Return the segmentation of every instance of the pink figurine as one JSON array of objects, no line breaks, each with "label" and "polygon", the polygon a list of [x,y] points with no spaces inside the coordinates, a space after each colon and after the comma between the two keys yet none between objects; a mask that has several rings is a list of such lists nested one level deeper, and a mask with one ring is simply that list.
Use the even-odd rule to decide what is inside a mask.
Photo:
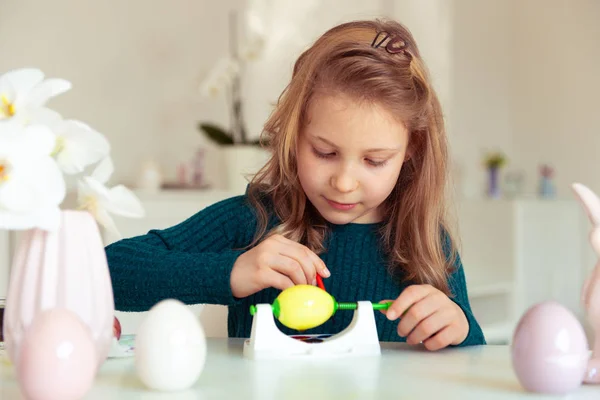
[{"label": "pink figurine", "polygon": [[600,200],[596,194],[584,185],[575,183],[572,187],[583,206],[593,226],[592,230],[589,237],[592,247],[599,259],[592,273],[585,282],[582,293],[582,302],[584,306],[588,320],[594,332],[593,346],[593,350],[584,379],[584,383],[600,383]]}]

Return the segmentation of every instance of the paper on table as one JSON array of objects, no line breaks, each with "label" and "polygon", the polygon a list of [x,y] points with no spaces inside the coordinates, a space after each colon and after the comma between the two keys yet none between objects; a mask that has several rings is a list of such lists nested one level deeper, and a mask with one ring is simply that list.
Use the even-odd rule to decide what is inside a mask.
[{"label": "paper on table", "polygon": [[120,340],[113,338],[108,356],[108,358],[117,358],[132,357],[134,354],[134,347],[135,335],[122,335]]}]

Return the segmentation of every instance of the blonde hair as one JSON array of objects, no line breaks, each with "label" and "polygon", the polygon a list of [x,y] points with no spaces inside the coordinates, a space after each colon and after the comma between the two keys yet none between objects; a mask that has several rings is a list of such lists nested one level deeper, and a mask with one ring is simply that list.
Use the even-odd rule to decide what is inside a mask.
[{"label": "blonde hair", "polygon": [[[276,232],[304,244],[317,253],[325,251],[323,244],[328,229],[326,222],[307,199],[297,177],[296,152],[296,140],[302,128],[310,101],[317,92],[337,92],[346,94],[357,100],[381,104],[407,126],[410,134],[408,151],[410,158],[404,164],[395,187],[384,204],[385,218],[381,232],[384,248],[389,260],[390,273],[404,277],[404,281],[420,284],[430,284],[449,295],[447,276],[453,263],[456,252],[445,218],[444,194],[447,169],[447,147],[442,111],[416,44],[409,30],[397,22],[376,20],[348,22],[329,30],[301,55],[295,64],[291,81],[280,97],[274,110],[266,123],[262,138],[272,153],[270,160],[254,177],[248,189],[249,200],[258,212],[258,226],[253,246],[268,234]],[[270,212],[280,219],[280,224],[272,232],[266,233]],[[386,38],[395,43],[396,47],[374,45],[374,38]],[[269,212],[263,200],[266,195],[270,200]]]}]

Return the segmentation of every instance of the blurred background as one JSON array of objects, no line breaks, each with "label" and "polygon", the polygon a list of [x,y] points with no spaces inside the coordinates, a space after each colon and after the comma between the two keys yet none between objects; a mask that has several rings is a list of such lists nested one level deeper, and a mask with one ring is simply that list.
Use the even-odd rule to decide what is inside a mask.
[{"label": "blurred background", "polygon": [[[254,144],[277,98],[288,82],[295,58],[324,31],[343,21],[387,16],[403,23],[412,31],[428,65],[445,112],[452,159],[452,196],[473,307],[491,342],[507,343],[518,319],[531,304],[548,299],[558,300],[585,321],[579,298],[581,284],[596,261],[586,240],[590,225],[569,188],[572,182],[581,182],[600,193],[600,114],[596,109],[600,92],[600,0],[305,0],[218,0],[142,0],[87,2],[72,0],[0,0],[0,73],[26,66],[41,68],[49,77],[65,78],[73,83],[73,90],[51,102],[51,106],[67,118],[81,119],[108,137],[116,170],[110,183],[123,183],[136,190],[147,209],[147,219],[117,221],[124,236],[145,233],[148,229],[171,226],[211,203],[245,190],[242,173],[255,171],[268,156]],[[0,298],[4,293],[15,239],[4,233],[0,241]],[[219,336],[224,330],[221,320],[208,332]],[[125,323],[125,329],[135,330],[135,322]]]}]

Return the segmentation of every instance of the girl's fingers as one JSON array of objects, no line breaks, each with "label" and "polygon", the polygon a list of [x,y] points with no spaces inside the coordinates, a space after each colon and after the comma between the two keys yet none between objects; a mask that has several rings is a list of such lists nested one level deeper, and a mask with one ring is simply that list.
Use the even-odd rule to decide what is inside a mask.
[{"label": "girl's fingers", "polygon": [[307,247],[303,245],[281,236],[277,238],[283,243],[287,244],[301,252],[301,254],[305,253],[312,261],[314,266],[317,273],[326,278],[330,276],[330,274],[325,264],[321,258]]},{"label": "girl's fingers", "polygon": [[287,276],[283,274],[279,273],[274,270],[270,270],[266,275],[264,284],[265,283],[268,287],[272,287],[280,290],[284,290],[293,286],[294,286],[294,282]]},{"label": "girl's fingers", "polygon": [[430,294],[419,300],[408,309],[401,318],[398,327],[398,334],[403,337],[408,337],[411,332],[424,320],[432,315],[439,310],[441,304],[437,301],[437,297],[430,293]]},{"label": "girl's fingers", "polygon": [[449,346],[452,342],[455,335],[453,331],[454,330],[452,326],[446,326],[439,331],[434,335],[427,339],[423,342],[424,346],[429,350],[433,351],[441,349]]},{"label": "girl's fingers", "polygon": [[282,236],[276,236],[275,239],[280,245],[278,252],[282,255],[295,259],[302,267],[305,272],[306,280],[310,283],[315,282],[316,275],[318,272],[321,276],[325,276],[323,270],[328,272],[322,260],[313,252],[305,246],[290,240]]},{"label": "girl's fingers", "polygon": [[406,340],[408,344],[418,344],[425,341],[436,334],[444,328],[450,325],[451,319],[448,315],[449,314],[442,311],[437,311],[420,321],[417,325],[407,337]]},{"label": "girl's fingers", "polygon": [[400,295],[388,309],[386,315],[389,320],[394,320],[403,315],[411,306],[427,296],[435,289],[429,285],[411,285],[404,289]]},{"label": "girl's fingers", "polygon": [[307,281],[306,274],[304,269],[301,264],[294,259],[283,255],[277,255],[273,257],[273,260],[269,263],[269,267],[273,270],[288,277],[293,283],[298,285],[303,284],[312,284],[312,281]]}]

